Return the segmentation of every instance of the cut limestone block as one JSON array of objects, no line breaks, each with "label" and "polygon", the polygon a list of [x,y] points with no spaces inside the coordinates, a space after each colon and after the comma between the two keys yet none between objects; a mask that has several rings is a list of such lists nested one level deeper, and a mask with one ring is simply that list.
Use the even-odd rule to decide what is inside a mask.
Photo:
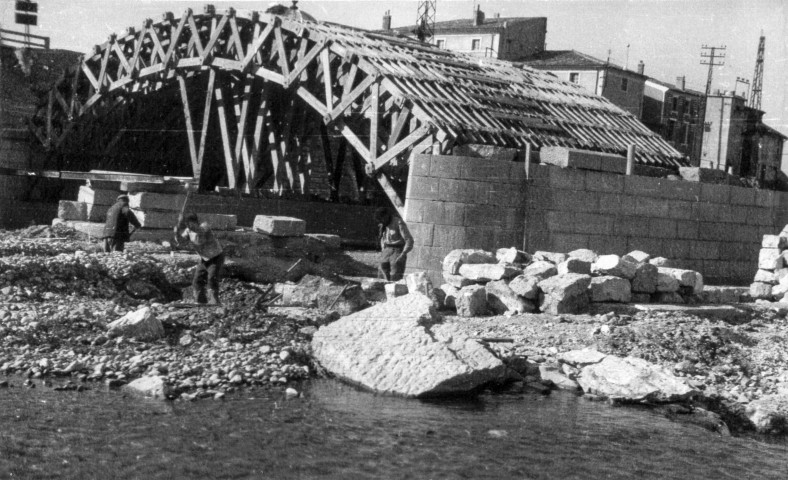
[{"label": "cut limestone block", "polygon": [[570,257],[563,262],[557,265],[557,269],[558,275],[562,275],[568,273],[591,274],[591,263],[578,258],[574,258]]},{"label": "cut limestone block", "polygon": [[407,285],[399,283],[389,283],[384,286],[387,300],[391,300],[395,298],[403,296],[409,294]]},{"label": "cut limestone block", "polygon": [[629,281],[623,278],[610,276],[592,277],[590,288],[590,301],[595,302],[612,302],[629,303],[631,299],[631,285]]},{"label": "cut limestone block", "polygon": [[626,172],[626,157],[605,153],[561,147],[542,147],[539,153],[539,158],[542,163],[567,168],[573,168],[620,173],[622,174]]},{"label": "cut limestone block", "polygon": [[183,208],[183,206],[186,201],[186,195],[170,195],[158,193],[141,192],[129,194],[129,205],[131,209],[148,210],[162,210],[180,212]]},{"label": "cut limestone block", "polygon": [[531,261],[531,256],[526,252],[520,251],[513,247],[509,248],[501,248],[496,251],[496,257],[499,263],[508,263],[512,264],[517,263],[527,263]]},{"label": "cut limestone block", "polygon": [[456,298],[460,290],[460,289],[453,286],[449,284],[443,284],[440,288],[444,293],[444,299],[443,303],[446,308],[452,309],[456,309]]},{"label": "cut limestone block", "polygon": [[591,276],[587,275],[570,273],[562,276],[554,276],[540,282],[539,287],[541,291],[539,304],[542,312],[553,314],[572,313],[581,313],[587,310],[589,303],[588,288],[591,282]]},{"label": "cut limestone block", "polygon": [[60,200],[58,206],[58,218],[65,220],[80,221],[87,221],[87,204],[83,202],[74,201]]},{"label": "cut limestone block", "polygon": [[86,204],[87,214],[87,221],[92,222],[99,222],[103,223],[106,219],[106,214],[110,207],[102,205],[94,205]]},{"label": "cut limestone block", "polygon": [[156,340],[164,336],[164,330],[161,322],[150,309],[150,307],[144,307],[136,311],[130,312],[121,318],[110,323],[107,327],[109,336],[112,337],[123,336],[139,340],[146,341]]},{"label": "cut limestone block", "polygon": [[635,276],[632,280],[632,291],[635,292],[650,294],[655,292],[657,288],[658,276],[658,267],[649,263],[643,263],[638,265]]},{"label": "cut limestone block", "polygon": [[557,274],[557,268],[553,263],[545,261],[536,261],[525,268],[523,272],[524,275],[537,278],[541,281]]},{"label": "cut limestone block", "polygon": [[679,269],[671,268],[659,267],[657,272],[670,275],[677,279],[680,287],[691,287],[694,294],[699,294],[703,289],[703,280],[702,275],[698,272],[690,270]]},{"label": "cut limestone block", "polygon": [[[774,285],[778,283],[778,275],[776,271],[774,272],[766,270],[759,269],[756,273],[754,278],[754,282],[768,283]],[[779,270],[785,270],[784,268]]]},{"label": "cut limestone block", "polygon": [[763,236],[762,243],[762,248],[770,248],[785,249],[786,245],[786,238],[778,235],[769,235],[767,234]]},{"label": "cut limestone block", "polygon": [[[132,210],[143,228],[164,229],[171,228],[177,225],[180,214],[180,212],[148,210]],[[198,219],[201,224],[206,222],[212,230],[231,230],[237,227],[237,217],[233,215],[206,213],[198,213]]]},{"label": "cut limestone block", "polygon": [[770,300],[773,298],[772,291],[773,286],[770,284],[758,282],[755,282],[751,284],[749,292],[750,296],[755,300],[759,299]]},{"label": "cut limestone block", "polygon": [[649,260],[649,263],[659,267],[665,267],[670,268],[674,267],[675,263],[675,262],[671,260],[664,257],[656,257]]},{"label": "cut limestone block", "polygon": [[781,255],[781,250],[777,248],[762,248],[759,253],[758,268],[772,271],[784,267],[784,261]]},{"label": "cut limestone block", "polygon": [[462,264],[459,270],[460,275],[470,280],[478,282],[484,282],[512,278],[522,273],[522,270],[501,264]]},{"label": "cut limestone block", "polygon": [[622,258],[617,255],[601,255],[592,266],[592,274],[599,276],[615,276],[628,279],[633,279],[637,270],[637,263],[625,258]]},{"label": "cut limestone block", "polygon": [[666,273],[658,272],[657,277],[656,292],[674,292],[678,291],[680,285],[678,279],[671,275]]},{"label": "cut limestone block", "polygon": [[537,261],[545,261],[550,262],[557,265],[565,261],[569,257],[565,254],[561,253],[542,251],[538,251],[533,254],[533,259]]},{"label": "cut limestone block", "polygon": [[485,286],[479,285],[473,285],[461,288],[455,299],[455,304],[458,316],[467,317],[472,317],[482,315],[487,313],[487,303]]},{"label": "cut limestone block", "polygon": [[256,215],[253,226],[254,230],[273,236],[285,237],[294,236],[304,236],[306,229],[306,221],[297,218],[281,216]]},{"label": "cut limestone block", "polygon": [[95,189],[84,185],[79,188],[77,200],[92,205],[101,205],[109,207],[115,203],[121,192],[117,190]]},{"label": "cut limestone block", "polygon": [[647,262],[651,259],[651,255],[642,251],[636,250],[631,252],[623,257],[626,258],[637,263],[643,263]]},{"label": "cut limestone block", "polygon": [[443,272],[454,275],[459,274],[459,269],[462,264],[472,264],[497,263],[498,261],[492,253],[483,250],[465,249],[458,249],[452,251],[444,258],[442,266]]},{"label": "cut limestone block", "polygon": [[488,307],[496,314],[513,314],[530,313],[536,310],[535,305],[519,296],[507,285],[505,280],[490,281],[485,286]]},{"label": "cut limestone block", "polygon": [[774,298],[779,299],[783,298],[788,292],[788,283],[779,283],[772,287],[771,294]]},{"label": "cut limestone block", "polygon": [[509,287],[517,294],[528,300],[537,300],[539,292],[538,284],[542,279],[537,277],[522,275],[520,275],[511,280]]},{"label": "cut limestone block", "polygon": [[455,275],[444,272],[443,276],[446,283],[458,289],[467,286],[475,284],[475,282],[466,278],[461,275]]},{"label": "cut limestone block", "polygon": [[597,260],[598,254],[591,250],[587,249],[578,249],[568,253],[569,258],[577,258],[586,262],[593,263]]}]

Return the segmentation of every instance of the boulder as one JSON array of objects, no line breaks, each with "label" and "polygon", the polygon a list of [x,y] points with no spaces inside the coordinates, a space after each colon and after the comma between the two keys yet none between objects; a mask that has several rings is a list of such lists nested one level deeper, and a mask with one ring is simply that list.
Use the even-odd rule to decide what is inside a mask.
[{"label": "boulder", "polygon": [[631,299],[631,285],[629,281],[623,278],[611,276],[592,277],[590,288],[590,302],[613,302],[628,303]]},{"label": "boulder", "polygon": [[[778,283],[778,275],[776,270],[775,272],[759,269],[756,273],[754,278],[754,282],[768,283],[769,284],[774,285]],[[781,269],[778,271],[782,271],[786,269]]]},{"label": "boulder", "polygon": [[514,314],[531,313],[536,310],[535,305],[531,302],[519,296],[508,286],[505,280],[500,280],[487,283],[485,287],[487,306],[496,314]]},{"label": "boulder", "polygon": [[672,268],[658,267],[658,272],[661,274],[666,274],[672,276],[678,280],[680,287],[687,287],[691,288],[693,294],[700,294],[703,290],[703,279],[701,274],[696,271]]},{"label": "boulder", "polygon": [[557,274],[557,269],[555,265],[550,262],[544,261],[536,261],[529,265],[524,269],[523,274],[527,276],[536,278],[541,281]]},{"label": "boulder", "polygon": [[516,294],[528,300],[537,300],[539,292],[538,284],[541,280],[537,277],[523,275],[519,275],[510,281],[509,286]]},{"label": "boulder", "polygon": [[300,219],[291,217],[281,216],[256,215],[253,225],[254,230],[264,233],[271,236],[282,237],[304,236],[306,229],[306,222]]},{"label": "boulder", "polygon": [[157,376],[143,376],[123,386],[122,389],[127,392],[135,395],[157,399],[166,399],[169,393],[169,388],[165,377],[156,375]]},{"label": "boulder", "polygon": [[444,258],[442,266],[444,273],[455,275],[459,274],[459,269],[461,265],[466,264],[495,263],[498,261],[492,253],[482,250],[468,249],[457,249],[452,251]]},{"label": "boulder", "polygon": [[497,250],[495,255],[499,263],[506,263],[510,264],[521,263],[527,263],[531,261],[531,256],[526,252],[517,249],[513,247],[509,248],[502,248]]},{"label": "boulder", "polygon": [[389,283],[385,285],[386,299],[389,301],[396,298],[409,294],[407,285],[400,283]]},{"label": "boulder", "polygon": [[637,268],[637,263],[631,260],[622,258],[617,255],[601,255],[592,266],[592,274],[599,276],[616,276],[630,280],[634,278]]},{"label": "boulder", "polygon": [[460,289],[455,299],[455,305],[458,316],[467,317],[471,317],[483,315],[487,313],[487,304],[485,287],[481,285],[474,285],[464,287]]},{"label": "boulder", "polygon": [[577,258],[569,257],[568,259],[557,265],[557,274],[561,275],[569,273],[590,274],[591,272],[591,263]]},{"label": "boulder", "polygon": [[788,433],[788,393],[778,393],[762,397],[749,403],[745,410],[745,414],[753,424],[759,433],[770,434],[779,434]]},{"label": "boulder", "polygon": [[653,265],[660,267],[667,267],[669,268],[674,266],[676,264],[673,261],[664,257],[657,257],[649,259],[649,263]]},{"label": "boulder", "polygon": [[594,251],[587,249],[578,249],[572,251],[568,253],[568,257],[572,258],[576,258],[593,264],[597,260],[598,256]]},{"label": "boulder", "polygon": [[561,253],[542,251],[536,251],[533,255],[533,259],[536,261],[545,261],[553,263],[555,266],[563,262],[568,258],[567,254]]},{"label": "boulder", "polygon": [[444,298],[443,303],[446,308],[451,309],[456,309],[456,298],[460,290],[457,288],[447,283],[448,284],[442,284],[440,288],[444,293]]},{"label": "boulder", "polygon": [[781,236],[777,235],[763,235],[762,244],[762,248],[785,249],[788,245],[786,237]]},{"label": "boulder", "polygon": [[781,250],[777,248],[761,248],[758,261],[758,268],[772,271],[784,267],[784,261],[781,255]]},{"label": "boulder", "polygon": [[164,332],[163,325],[153,312],[150,307],[143,307],[141,309],[128,313],[119,319],[112,322],[107,326],[108,334],[111,338],[119,336],[123,336],[137,339],[143,341],[151,341],[159,339],[164,336]]},{"label": "boulder", "polygon": [[539,304],[542,312],[553,314],[572,313],[581,313],[587,310],[589,302],[588,289],[592,278],[588,275],[570,273],[565,275],[558,276],[554,276],[542,281],[538,285],[541,291]]},{"label": "boulder", "polygon": [[636,270],[635,276],[632,280],[632,291],[634,292],[651,294],[655,292],[657,288],[658,278],[658,267],[649,263],[640,263]]},{"label": "boulder", "polygon": [[607,355],[590,348],[583,348],[585,349],[574,350],[560,353],[557,356],[558,361],[579,368],[592,364],[600,363]]},{"label": "boulder", "polygon": [[676,377],[666,369],[658,365],[652,364],[642,359],[633,357],[622,358],[609,355],[599,362],[583,367],[577,379],[584,392],[619,400],[632,401],[673,402],[687,399],[699,393],[684,382],[681,378]]},{"label": "boulder", "polygon": [[577,382],[563,374],[558,366],[542,364],[539,368],[540,377],[543,382],[550,382],[560,389],[569,390],[577,390],[580,388]]},{"label": "boulder", "polygon": [[651,255],[643,251],[635,250],[625,255],[624,258],[625,258],[636,263],[647,263],[651,259]]},{"label": "boulder", "polygon": [[673,276],[667,273],[663,273],[658,271],[657,276],[656,292],[677,292],[679,288],[679,281]]},{"label": "boulder", "polygon": [[410,294],[342,318],[320,329],[314,334],[311,345],[314,358],[325,369],[340,378],[378,393],[417,397],[467,393],[487,383],[505,380],[508,376],[507,367],[480,342],[458,335],[448,335],[432,326],[440,320],[429,298],[419,294]]},{"label": "boulder", "polygon": [[501,264],[464,264],[460,266],[459,272],[463,277],[476,282],[486,282],[512,278],[522,273],[520,269]]},{"label": "boulder", "polygon": [[458,275],[451,274],[444,271],[443,273],[444,281],[448,284],[453,286],[457,288],[463,288],[463,287],[475,284],[475,282],[466,278],[461,275],[457,274]]}]

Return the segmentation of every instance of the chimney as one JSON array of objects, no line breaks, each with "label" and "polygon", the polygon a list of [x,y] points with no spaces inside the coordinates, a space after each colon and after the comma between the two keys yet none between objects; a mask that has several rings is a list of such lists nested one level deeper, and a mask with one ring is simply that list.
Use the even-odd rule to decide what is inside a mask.
[{"label": "chimney", "polygon": [[477,4],[475,12],[474,10],[473,26],[479,26],[483,24],[484,22],[485,17],[484,12],[480,10],[480,5],[478,5]]},{"label": "chimney", "polygon": [[685,76],[678,76],[676,79],[676,88],[679,90],[684,91],[685,89]]},{"label": "chimney", "polygon": [[641,60],[640,60],[637,66],[637,73],[643,75],[644,73],[644,62]]},{"label": "chimney", "polygon": [[387,10],[383,16],[382,27],[383,30],[390,30],[391,28],[391,22],[392,18],[390,12],[390,10]]}]

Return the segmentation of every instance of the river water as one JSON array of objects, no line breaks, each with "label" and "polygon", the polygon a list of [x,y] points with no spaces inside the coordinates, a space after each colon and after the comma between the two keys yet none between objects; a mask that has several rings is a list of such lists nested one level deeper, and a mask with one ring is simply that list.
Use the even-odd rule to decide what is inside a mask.
[{"label": "river water", "polygon": [[590,402],[569,393],[506,395],[484,395],[475,399],[423,401],[377,396],[326,379],[301,384],[302,397],[288,399],[280,392],[246,390],[219,400],[167,403],[134,398],[96,388],[85,392],[57,392],[41,386],[30,391],[12,378],[13,388],[0,389],[0,478],[137,478],[150,479],[207,478],[335,479],[377,478],[601,479],[605,478],[748,479],[788,479],[788,446],[787,442],[767,443],[748,438],[723,437],[695,426],[676,423],[650,411]]}]

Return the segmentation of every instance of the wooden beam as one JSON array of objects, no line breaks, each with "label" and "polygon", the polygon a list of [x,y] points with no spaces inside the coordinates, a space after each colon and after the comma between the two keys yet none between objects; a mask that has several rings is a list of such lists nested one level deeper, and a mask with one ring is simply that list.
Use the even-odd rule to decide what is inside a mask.
[{"label": "wooden beam", "polygon": [[281,28],[278,24],[275,28],[275,36],[276,52],[279,57],[279,64],[282,71],[281,74],[283,79],[288,77],[290,72],[289,66],[282,33]]},{"label": "wooden beam", "polygon": [[370,121],[369,147],[370,157],[369,161],[374,163],[377,157],[379,144],[378,134],[379,126],[379,110],[380,90],[380,86],[379,82],[376,82],[371,85],[371,91],[370,100],[371,104]]},{"label": "wooden beam", "polygon": [[252,44],[248,49],[246,55],[243,59],[242,64],[242,69],[246,69],[246,68],[251,62],[258,51],[273,32],[273,23],[268,23],[259,36],[257,36]]},{"label": "wooden beam", "polygon": [[401,218],[404,218],[405,214],[404,209],[404,204],[386,175],[382,172],[379,172],[376,176],[377,180]]},{"label": "wooden beam", "polygon": [[430,132],[430,128],[426,126],[422,126],[410,134],[404,139],[388,150],[376,159],[371,160],[376,170],[379,169],[398,155],[426,137]]},{"label": "wooden beam", "polygon": [[180,74],[177,76],[180,88],[180,94],[183,107],[185,126],[188,142],[189,151],[192,165],[192,172],[195,177],[199,177],[200,165],[197,154],[197,148],[195,144],[193,124],[191,114],[186,84],[184,76]]},{"label": "wooden beam", "polygon": [[323,80],[325,92],[325,102],[327,110],[332,110],[333,104],[333,99],[332,78],[330,66],[330,49],[323,49],[320,54],[323,74]]},{"label": "wooden beam", "polygon": [[[293,69],[286,79],[285,85],[290,85],[297,77],[321,52],[325,48],[327,43],[324,39],[315,45],[305,56],[298,60]],[[301,41],[306,42],[305,38]]]},{"label": "wooden beam", "polygon": [[215,70],[210,69],[206,91],[206,96],[203,114],[203,120],[201,126],[201,134],[197,157],[199,169],[195,176],[198,180],[201,176],[206,142],[209,125],[212,106],[213,93],[216,74]]},{"label": "wooden beam", "polygon": [[246,122],[248,115],[249,100],[251,95],[251,88],[254,77],[245,75],[243,81],[243,93],[241,99],[240,105],[236,104],[234,107],[236,111],[237,123],[237,135],[234,154],[236,159],[242,159],[244,166],[245,175],[249,175],[252,168],[249,159],[249,150],[246,144],[246,139],[245,135],[246,129]]},{"label": "wooden beam", "polygon": [[334,109],[330,111],[329,116],[332,120],[337,118],[361,96],[367,91],[367,90],[376,80],[375,76],[370,75],[365,79],[354,89],[347,95],[343,96],[341,101]]},{"label": "wooden beam", "polygon": [[236,189],[238,167],[236,158],[234,158],[227,122],[226,104],[221,86],[215,87],[215,93],[217,105],[217,113],[219,120],[221,135],[221,139],[224,153],[228,187],[232,189]]}]

